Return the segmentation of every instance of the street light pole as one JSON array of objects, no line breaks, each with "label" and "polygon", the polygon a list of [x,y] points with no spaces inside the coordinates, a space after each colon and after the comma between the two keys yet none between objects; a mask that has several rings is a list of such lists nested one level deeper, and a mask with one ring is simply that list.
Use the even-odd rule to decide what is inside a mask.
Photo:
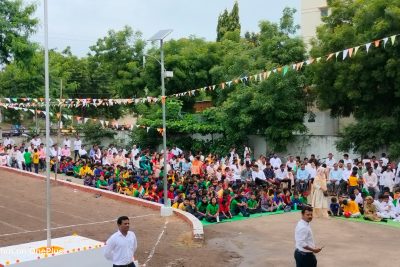
[{"label": "street light pole", "polygon": [[163,41],[161,38],[160,42],[161,64],[161,78],[162,100],[162,112],[163,132],[162,130],[163,135],[163,139],[164,163],[163,179],[164,189],[164,206],[167,207],[169,206],[167,194],[168,193],[167,182],[167,159],[166,138],[166,111],[165,84],[165,77],[164,60]]},{"label": "street light pole", "polygon": [[164,59],[163,42],[164,38],[170,34],[173,30],[162,30],[158,32],[152,37],[148,40],[153,41],[160,41],[160,49],[161,63],[160,61],[161,69],[161,78],[162,100],[162,110],[163,132],[162,130],[163,136],[163,150],[164,152],[163,177],[164,204],[161,208],[161,216],[172,216],[172,209],[169,200],[167,196],[168,190],[167,185],[167,160],[166,137],[166,108],[165,85],[165,78]]}]

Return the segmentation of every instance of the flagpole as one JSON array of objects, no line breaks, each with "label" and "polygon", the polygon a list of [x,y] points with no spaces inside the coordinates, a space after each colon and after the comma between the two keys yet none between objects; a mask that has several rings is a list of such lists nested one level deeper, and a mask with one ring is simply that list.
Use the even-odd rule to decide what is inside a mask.
[{"label": "flagpole", "polygon": [[51,200],[50,183],[50,160],[49,156],[50,150],[50,124],[49,101],[49,62],[48,39],[48,0],[44,0],[44,40],[45,52],[44,50],[45,58],[45,108],[46,112],[45,116],[46,120],[46,207],[47,239],[47,248],[51,248],[51,221],[50,204]]}]

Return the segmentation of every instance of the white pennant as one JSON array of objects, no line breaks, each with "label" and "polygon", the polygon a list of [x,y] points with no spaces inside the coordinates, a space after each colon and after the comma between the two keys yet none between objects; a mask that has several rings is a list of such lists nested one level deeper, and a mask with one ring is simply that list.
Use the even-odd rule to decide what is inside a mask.
[{"label": "white pennant", "polygon": [[150,127],[147,127],[146,130],[148,134]]},{"label": "white pennant", "polygon": [[369,50],[369,49],[371,45],[371,43],[368,43],[364,46],[366,46],[366,50],[368,54]]},{"label": "white pennant", "polygon": [[348,54],[348,49],[344,50],[343,51],[343,59],[344,61],[347,56]]},{"label": "white pennant", "polygon": [[88,118],[84,118],[84,123],[88,123],[86,122],[90,119]]},{"label": "white pennant", "polygon": [[387,37],[383,39],[384,45],[384,49],[386,45],[386,44],[388,41],[388,37]]},{"label": "white pennant", "polygon": [[395,43],[396,35],[393,35],[390,37],[392,45]]},{"label": "white pennant", "polygon": [[356,55],[360,47],[361,46],[356,46],[354,49],[354,57]]}]

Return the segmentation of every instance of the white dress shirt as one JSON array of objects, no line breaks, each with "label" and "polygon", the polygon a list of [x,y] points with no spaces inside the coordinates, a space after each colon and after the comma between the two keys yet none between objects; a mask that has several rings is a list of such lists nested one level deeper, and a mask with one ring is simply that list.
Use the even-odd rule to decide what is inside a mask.
[{"label": "white dress shirt", "polygon": [[82,142],[79,138],[79,140],[75,140],[74,143],[74,150],[78,150],[78,152],[81,148]]},{"label": "white dress shirt", "polygon": [[8,137],[3,141],[4,146],[8,146],[9,145],[13,146],[15,144],[14,140]]},{"label": "white dress shirt", "polygon": [[264,172],[262,170],[254,171],[253,169],[252,174],[252,178],[254,182],[256,178],[258,178],[262,180],[266,180],[266,178]]},{"label": "white dress shirt", "polygon": [[270,157],[270,163],[273,167],[274,168],[280,168],[280,166],[282,163],[281,159],[278,157],[274,158],[273,156],[271,159]]},{"label": "white dress shirt", "polygon": [[135,235],[132,231],[128,231],[127,235],[125,236],[119,231],[115,233],[106,241],[106,245],[104,251],[104,255],[107,260],[111,261],[115,265],[125,265],[129,264],[134,261],[134,254],[137,248],[137,240]]},{"label": "white dress shirt", "polygon": [[68,139],[64,139],[63,143],[64,147],[66,145],[69,149],[71,146],[71,141]]},{"label": "white dress shirt", "polygon": [[295,230],[295,237],[296,249],[300,250],[300,251],[309,253],[312,251],[306,250],[303,248],[307,246],[311,248],[315,248],[315,243],[313,237],[312,231],[309,223],[303,220],[303,219],[298,222],[296,227]]}]

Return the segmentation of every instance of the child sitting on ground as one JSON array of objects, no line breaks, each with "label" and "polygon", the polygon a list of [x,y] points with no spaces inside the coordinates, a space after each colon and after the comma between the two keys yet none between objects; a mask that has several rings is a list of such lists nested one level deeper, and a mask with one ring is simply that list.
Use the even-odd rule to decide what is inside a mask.
[{"label": "child sitting on ground", "polygon": [[332,197],[331,199],[330,210],[330,215],[333,216],[341,216],[339,215],[340,207],[338,201],[336,197]]},{"label": "child sitting on ground", "polygon": [[343,200],[344,209],[344,213],[346,217],[349,215],[349,217],[356,218],[361,216],[361,213],[360,213],[358,204],[355,201],[355,195],[353,194],[350,195],[350,200]]},{"label": "child sitting on ground", "polygon": [[251,193],[250,198],[247,202],[248,210],[248,211],[250,214],[254,214],[259,212],[259,203],[256,199],[256,195],[253,193]]}]

